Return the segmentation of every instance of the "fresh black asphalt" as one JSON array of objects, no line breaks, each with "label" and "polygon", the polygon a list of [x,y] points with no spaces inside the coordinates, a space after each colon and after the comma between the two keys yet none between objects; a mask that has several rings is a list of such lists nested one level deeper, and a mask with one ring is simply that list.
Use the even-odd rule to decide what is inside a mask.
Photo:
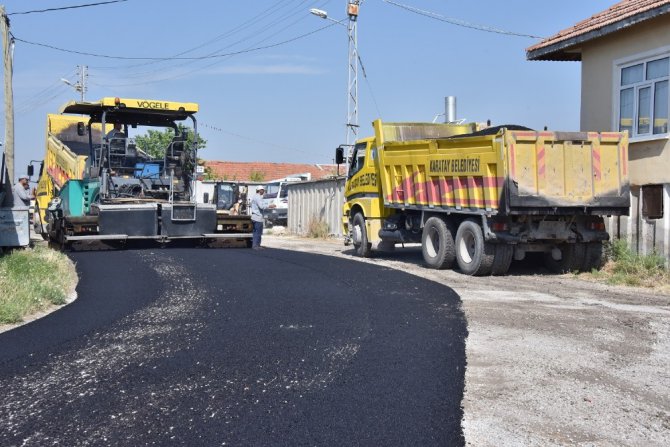
[{"label": "fresh black asphalt", "polygon": [[433,445],[456,446],[464,444],[461,426],[467,328],[459,298],[450,288],[397,271],[351,260],[282,250],[212,249],[176,248],[72,253],[80,278],[77,301],[44,318],[0,335],[0,446],[176,445],[203,446],[230,445]]}]

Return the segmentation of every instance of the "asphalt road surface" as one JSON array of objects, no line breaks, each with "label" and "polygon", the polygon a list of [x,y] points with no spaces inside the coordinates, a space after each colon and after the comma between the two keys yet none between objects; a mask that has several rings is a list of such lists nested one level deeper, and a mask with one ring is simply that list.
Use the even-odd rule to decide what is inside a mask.
[{"label": "asphalt road surface", "polygon": [[47,317],[0,335],[0,446],[177,445],[435,445],[456,446],[464,444],[461,426],[467,327],[458,296],[446,286],[383,267],[319,255],[273,249],[178,249],[71,253],[80,275],[77,300]]}]

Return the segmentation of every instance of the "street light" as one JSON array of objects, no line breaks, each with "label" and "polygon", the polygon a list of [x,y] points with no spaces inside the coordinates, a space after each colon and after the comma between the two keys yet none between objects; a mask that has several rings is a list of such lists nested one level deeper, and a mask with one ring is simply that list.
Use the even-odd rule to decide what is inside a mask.
[{"label": "street light", "polygon": [[319,17],[323,19],[328,19],[328,17],[327,12],[316,8],[312,8],[311,10],[310,8],[310,13]]},{"label": "street light", "polygon": [[68,80],[64,78],[59,79],[66,84],[74,88],[78,92],[80,93],[81,102],[84,102],[85,98],[85,92],[87,91],[86,82],[87,76],[88,78],[87,69],[89,67],[85,66],[77,66],[77,74],[80,76],[80,80],[73,84]]},{"label": "street light", "polygon": [[[348,0],[347,8],[348,20],[348,62],[347,125],[346,145],[350,152],[357,138],[358,124],[358,65],[359,59],[357,45],[357,21],[361,0]],[[309,12],[323,19],[332,21],[336,23],[343,24],[328,17],[328,12],[314,8]],[[348,162],[347,164],[347,174],[348,172]]]}]

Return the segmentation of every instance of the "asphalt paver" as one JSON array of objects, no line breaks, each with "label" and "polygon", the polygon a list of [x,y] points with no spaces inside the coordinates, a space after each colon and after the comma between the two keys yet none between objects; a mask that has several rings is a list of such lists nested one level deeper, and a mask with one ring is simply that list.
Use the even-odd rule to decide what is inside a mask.
[{"label": "asphalt paver", "polygon": [[319,255],[282,250],[212,249],[177,248],[71,253],[80,275],[77,300],[54,314],[0,335],[0,446],[93,445],[464,445],[461,426],[467,328],[458,295],[446,286],[383,267]]}]

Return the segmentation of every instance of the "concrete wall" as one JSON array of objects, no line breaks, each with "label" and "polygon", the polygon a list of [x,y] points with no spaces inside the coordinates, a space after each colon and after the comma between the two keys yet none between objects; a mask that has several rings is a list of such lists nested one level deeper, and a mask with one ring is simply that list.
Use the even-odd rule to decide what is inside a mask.
[{"label": "concrete wall", "polygon": [[301,182],[289,185],[288,194],[288,232],[304,236],[308,234],[310,219],[322,219],[328,224],[330,236],[342,237],[342,206],[344,202],[344,177],[306,182]]},{"label": "concrete wall", "polygon": [[631,211],[630,216],[613,217],[607,218],[608,230],[612,238],[626,239],[633,250],[641,254],[659,253],[670,260],[670,184],[665,184],[663,190],[663,203],[664,215],[662,219],[647,219],[642,216],[642,193],[640,187],[633,187],[631,193]]}]

